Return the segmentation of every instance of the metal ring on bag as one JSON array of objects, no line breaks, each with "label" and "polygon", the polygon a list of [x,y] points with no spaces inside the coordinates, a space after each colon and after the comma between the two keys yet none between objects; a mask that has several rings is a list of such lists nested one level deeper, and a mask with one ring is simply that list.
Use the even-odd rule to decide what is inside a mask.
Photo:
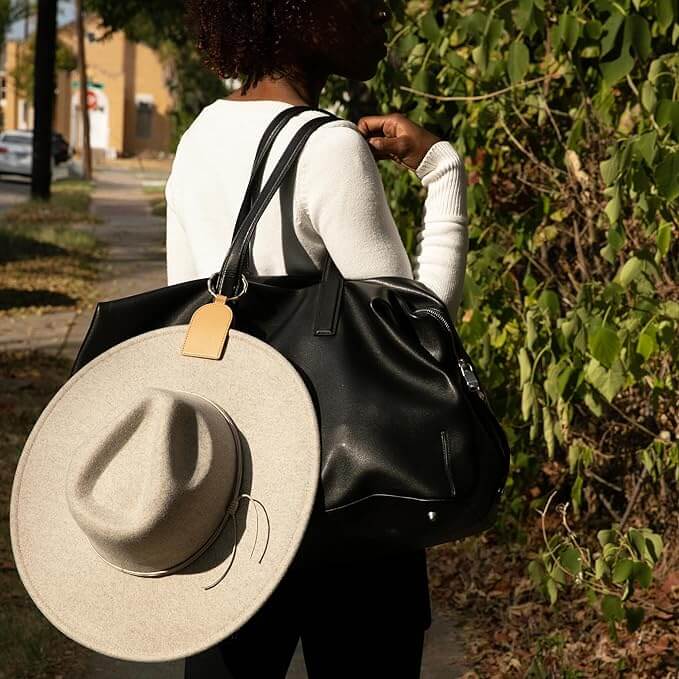
[{"label": "metal ring on bag", "polygon": [[[244,295],[248,288],[248,281],[243,273],[241,276],[243,283],[243,289],[236,295],[232,297],[227,297],[225,301],[230,301],[239,299],[240,297]],[[212,282],[213,278],[221,272],[216,272],[210,276],[207,280],[207,284],[208,290],[213,297],[219,296],[218,294],[214,289]]]}]

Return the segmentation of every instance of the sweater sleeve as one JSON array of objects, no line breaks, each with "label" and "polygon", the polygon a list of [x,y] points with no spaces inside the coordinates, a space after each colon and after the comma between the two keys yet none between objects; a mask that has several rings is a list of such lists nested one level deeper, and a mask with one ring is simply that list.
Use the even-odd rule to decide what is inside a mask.
[{"label": "sweater sleeve", "polygon": [[300,157],[302,201],[312,227],[317,232],[344,278],[357,279],[381,276],[401,276],[421,281],[444,302],[454,320],[461,299],[467,248],[464,170],[462,162],[449,142],[438,142],[428,151],[415,172],[427,189],[423,215],[423,228],[417,233],[415,253],[411,264],[388,204],[378,167],[367,142],[353,123],[335,126],[330,124],[318,129],[309,139]]},{"label": "sweater sleeve", "polygon": [[413,271],[415,279],[425,282],[445,303],[450,313],[451,319],[455,320],[462,300],[468,245],[468,223],[466,199],[467,180],[463,160],[448,141],[439,141],[431,147],[415,171],[427,190],[423,211],[422,227],[416,236]]},{"label": "sweater sleeve", "polygon": [[169,285],[195,279],[199,277],[197,273],[188,238],[186,233],[173,206],[170,186],[171,176],[167,183],[165,191],[166,199],[166,257],[167,279]]}]

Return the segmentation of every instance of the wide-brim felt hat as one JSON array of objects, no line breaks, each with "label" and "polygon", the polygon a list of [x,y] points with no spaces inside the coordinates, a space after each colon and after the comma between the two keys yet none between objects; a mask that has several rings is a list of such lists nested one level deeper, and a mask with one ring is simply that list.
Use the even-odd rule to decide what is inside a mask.
[{"label": "wide-brim felt hat", "polygon": [[310,518],[320,474],[320,434],[315,408],[302,377],[288,360],[265,342],[231,329],[223,355],[218,361],[181,354],[187,325],[154,330],[116,345],[84,366],[61,387],[41,414],[24,446],[13,484],[10,512],[11,539],[17,570],[31,598],[49,621],[68,637],[97,652],[124,660],[161,662],[187,657],[213,646],[236,631],[261,608],[293,562]]}]

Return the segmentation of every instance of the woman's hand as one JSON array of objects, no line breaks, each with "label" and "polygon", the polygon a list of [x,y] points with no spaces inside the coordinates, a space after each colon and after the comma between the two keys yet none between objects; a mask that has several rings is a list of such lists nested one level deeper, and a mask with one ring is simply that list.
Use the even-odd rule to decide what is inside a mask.
[{"label": "woman's hand", "polygon": [[376,160],[391,159],[409,169],[415,170],[418,166],[431,146],[441,140],[437,136],[411,121],[403,113],[395,112],[385,115],[363,116],[357,123],[358,128],[368,142]]}]

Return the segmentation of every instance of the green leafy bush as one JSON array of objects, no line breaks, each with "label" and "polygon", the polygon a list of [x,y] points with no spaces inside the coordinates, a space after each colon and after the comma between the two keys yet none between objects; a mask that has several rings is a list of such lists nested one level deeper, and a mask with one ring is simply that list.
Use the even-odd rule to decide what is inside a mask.
[{"label": "green leafy bush", "polygon": [[[443,2],[395,0],[390,54],[369,86],[382,112],[400,111],[449,140],[467,158],[470,241],[464,302],[456,326],[480,370],[514,450],[513,467],[501,529],[515,536],[529,513],[544,508],[549,489],[556,485],[559,499],[571,506],[582,527],[614,523],[598,554],[578,545],[571,531],[545,537],[547,549],[530,568],[552,603],[566,581],[586,585],[610,622],[626,619],[631,628],[641,620],[637,608],[626,604],[636,585],[647,585],[662,544],[660,535],[672,514],[667,497],[679,480],[678,332],[679,320],[678,229],[679,223],[679,6],[675,0],[594,0],[588,3],[538,0]],[[382,163],[392,210],[411,248],[424,191],[414,175]],[[633,517],[654,522],[653,530],[624,528]],[[652,557],[636,548],[640,534],[655,547]],[[528,491],[537,484],[540,490],[535,500]],[[579,539],[595,544],[589,531]]]}]

